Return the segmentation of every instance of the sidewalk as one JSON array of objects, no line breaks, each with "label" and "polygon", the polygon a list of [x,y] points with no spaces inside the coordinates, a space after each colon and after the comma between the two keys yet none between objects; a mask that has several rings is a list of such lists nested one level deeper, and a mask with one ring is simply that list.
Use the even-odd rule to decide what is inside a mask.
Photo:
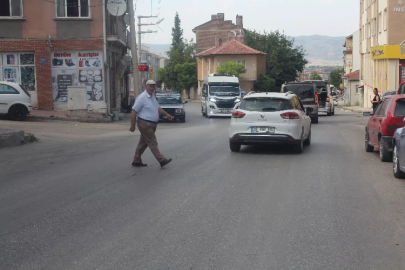
[{"label": "sidewalk", "polygon": [[48,120],[71,121],[81,122],[98,123],[106,123],[111,122],[110,118],[100,114],[88,113],[87,117],[81,117],[77,116],[77,117],[69,116],[67,111],[42,110],[39,109],[33,109],[29,115],[27,116],[27,120]]},{"label": "sidewalk", "polygon": [[373,110],[369,108],[365,108],[358,106],[353,106],[351,107],[341,107],[343,111],[348,111],[356,113],[370,112],[374,111]]}]

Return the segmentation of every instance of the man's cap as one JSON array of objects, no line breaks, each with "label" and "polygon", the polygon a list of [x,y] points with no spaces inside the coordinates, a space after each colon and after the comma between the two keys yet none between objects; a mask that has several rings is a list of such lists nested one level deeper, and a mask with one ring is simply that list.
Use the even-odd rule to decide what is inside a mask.
[{"label": "man's cap", "polygon": [[153,80],[148,80],[146,83],[146,85],[156,85],[156,82]]}]

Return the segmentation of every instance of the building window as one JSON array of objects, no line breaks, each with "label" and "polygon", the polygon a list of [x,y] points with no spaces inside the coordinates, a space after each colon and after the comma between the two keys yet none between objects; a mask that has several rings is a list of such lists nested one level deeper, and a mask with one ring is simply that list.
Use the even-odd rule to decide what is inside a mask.
[{"label": "building window", "polygon": [[385,32],[387,29],[387,9],[385,9],[384,12],[384,19],[383,17],[384,22],[383,20],[384,26],[383,24]]},{"label": "building window", "polygon": [[31,91],[35,91],[36,87],[35,82],[35,60],[34,53],[15,53],[12,52],[0,54],[0,68],[1,72],[0,77],[0,81],[4,81],[18,83],[22,85],[27,90]]},{"label": "building window", "polygon": [[244,61],[235,61],[235,62],[243,65],[244,67],[245,69],[246,67],[246,62]]},{"label": "building window", "polygon": [[57,17],[90,17],[90,10],[89,3],[90,5],[90,0],[57,0],[56,3]]},{"label": "building window", "polygon": [[359,94],[360,92],[359,86],[357,84],[356,86],[356,94]]},{"label": "building window", "polygon": [[0,17],[22,17],[22,0],[0,0]]},{"label": "building window", "polygon": [[383,32],[382,31],[382,27],[383,23],[382,18],[382,14],[380,11],[379,16],[379,33]]}]

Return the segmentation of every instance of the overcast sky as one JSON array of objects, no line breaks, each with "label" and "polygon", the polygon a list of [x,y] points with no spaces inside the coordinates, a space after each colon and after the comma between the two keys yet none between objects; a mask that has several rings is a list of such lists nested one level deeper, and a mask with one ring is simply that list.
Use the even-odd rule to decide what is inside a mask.
[{"label": "overcast sky", "polygon": [[[243,15],[244,28],[251,29],[271,31],[278,30],[283,30],[286,35],[293,36],[308,35],[347,36],[351,34],[359,28],[359,1],[351,0],[242,0],[152,0],[152,10],[151,7],[151,0],[134,0],[136,3],[136,16],[143,15],[157,15],[165,20],[159,25],[161,29],[156,27],[144,26],[142,30],[157,30],[159,33],[149,34],[143,34],[142,43],[163,44],[167,44],[171,43],[171,29],[174,24],[174,17],[177,10],[181,20],[181,26],[184,31],[184,38],[188,39],[195,38],[195,34],[192,31],[193,28],[210,20],[212,14],[221,13],[225,13],[225,20],[231,20],[235,23],[236,15]],[[147,23],[149,19],[143,19],[142,22]]]}]

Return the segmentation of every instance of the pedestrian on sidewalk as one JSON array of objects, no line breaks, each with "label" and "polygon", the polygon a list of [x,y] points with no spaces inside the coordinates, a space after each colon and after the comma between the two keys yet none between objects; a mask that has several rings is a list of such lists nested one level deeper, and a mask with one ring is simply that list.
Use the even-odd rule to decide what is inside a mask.
[{"label": "pedestrian on sidewalk", "polygon": [[172,158],[167,159],[162,155],[158,147],[157,139],[155,134],[159,118],[159,114],[165,114],[170,121],[174,118],[161,108],[154,94],[156,83],[152,80],[148,80],[146,83],[146,90],[136,98],[135,103],[132,109],[130,131],[134,132],[136,128],[136,123],[138,124],[138,128],[141,134],[141,135],[135,154],[132,166],[139,167],[144,167],[148,165],[143,163],[141,157],[148,146],[149,148],[162,167],[163,167],[172,161]]},{"label": "pedestrian on sidewalk", "polygon": [[376,88],[375,87],[373,91],[375,96],[374,97],[372,101],[371,99],[371,101],[373,108],[373,109],[374,114],[377,107],[380,102],[381,99],[378,93],[378,89]]}]

